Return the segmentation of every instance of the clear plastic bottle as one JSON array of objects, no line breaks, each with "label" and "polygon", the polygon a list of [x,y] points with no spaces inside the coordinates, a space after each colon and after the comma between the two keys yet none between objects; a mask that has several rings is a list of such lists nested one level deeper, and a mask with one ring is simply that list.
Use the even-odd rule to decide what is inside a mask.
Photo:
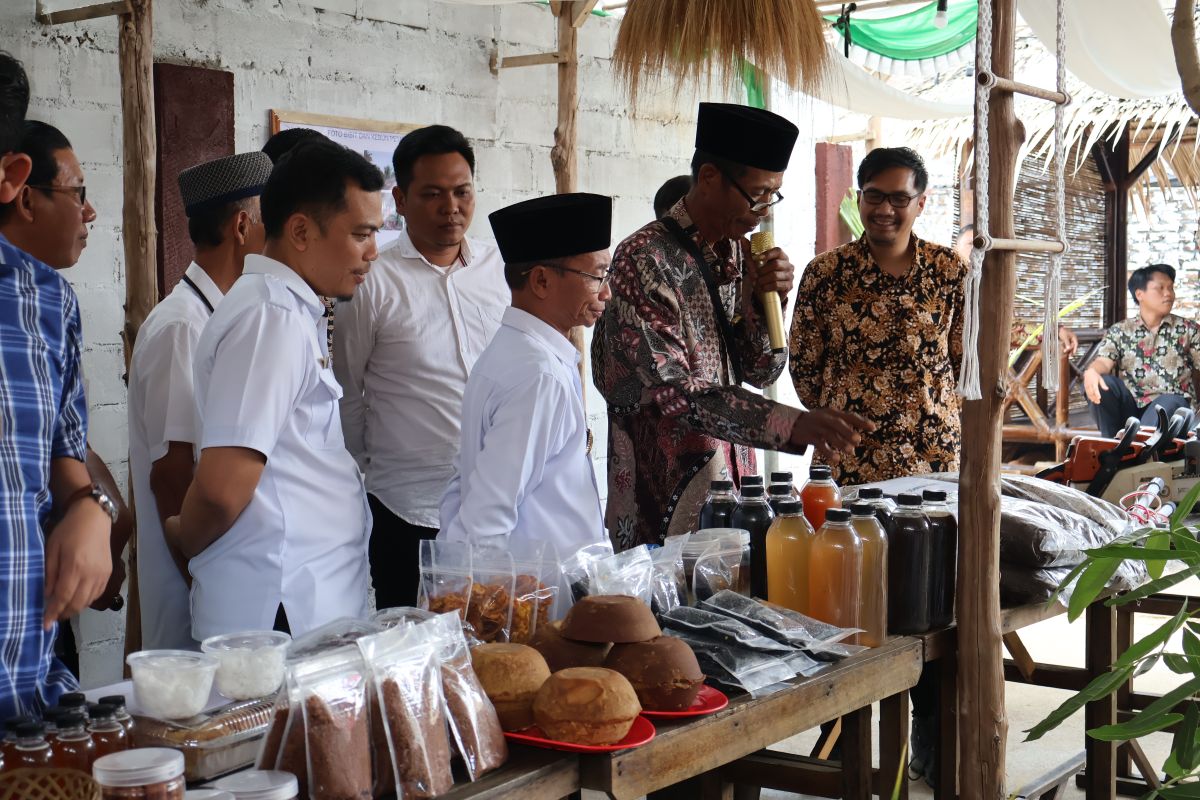
[{"label": "clear plastic bottle", "polygon": [[11,758],[5,758],[4,767],[6,771],[28,768],[49,768],[53,766],[53,749],[46,739],[44,724],[38,721],[28,720],[17,724],[16,729],[17,743],[13,749]]},{"label": "clear plastic bottle", "polygon": [[777,516],[780,512],[779,507],[782,502],[793,499],[796,499],[792,492],[792,488],[789,484],[773,483],[767,488],[768,496],[768,503]]},{"label": "clear plastic bottle", "polygon": [[784,495],[783,488],[786,487],[786,494],[799,500],[799,492],[794,483],[794,476],[792,472],[788,471],[777,471],[770,473],[770,480],[768,486],[768,497],[777,494]]},{"label": "clear plastic bottle", "polygon": [[892,518],[896,505],[891,499],[884,496],[882,489],[875,487],[864,487],[859,490],[857,502],[871,505],[875,510],[876,516],[886,532],[890,533],[892,525]]},{"label": "clear plastic bottle", "polygon": [[862,569],[860,619],[858,627],[864,629],[855,640],[857,644],[874,647],[882,645],[887,636],[888,539],[884,528],[876,516],[876,509],[867,503],[857,503],[851,507],[851,522],[862,544]]},{"label": "clear plastic bottle", "polygon": [[762,475],[748,475],[743,477],[740,482],[739,499],[746,488],[756,486],[764,488],[764,493],[766,487]]},{"label": "clear plastic bottle", "polygon": [[810,468],[808,481],[801,491],[801,499],[803,503],[806,517],[815,530],[819,530],[824,524],[826,511],[831,508],[840,508],[842,504],[841,491],[832,478],[831,467],[818,465]]},{"label": "clear plastic bottle", "polygon": [[58,729],[54,739],[53,748],[54,752],[53,761],[56,768],[74,769],[90,774],[92,764],[95,759],[95,746],[87,730],[85,719],[78,709],[61,713],[58,719]]},{"label": "clear plastic bottle", "polygon": [[859,614],[861,595],[863,554],[861,541],[851,523],[851,513],[848,509],[832,508],[826,512],[825,523],[814,537],[811,551],[809,573],[809,616],[845,628],[859,628]]},{"label": "clear plastic bottle", "polygon": [[738,505],[738,499],[734,492],[733,482],[726,480],[713,480],[710,485],[710,489],[699,516],[699,528],[703,529],[732,527],[732,516]]},{"label": "clear plastic bottle", "polygon": [[132,742],[133,730],[135,726],[135,722],[127,710],[127,701],[125,695],[111,695],[99,698],[99,703],[113,706],[116,712],[116,718],[125,730],[130,742]]},{"label": "clear plastic bottle", "polygon": [[814,532],[803,513],[803,505],[797,498],[780,501],[777,515],[767,534],[768,598],[770,602],[807,614],[808,602],[808,582],[810,553]]},{"label": "clear plastic bottle", "polygon": [[958,529],[957,520],[947,504],[947,493],[939,490],[924,490],[922,510],[929,519],[930,527],[931,586],[930,591],[930,625],[935,628],[949,626],[954,620],[955,591],[957,563]]},{"label": "clear plastic bottle", "polygon": [[123,751],[129,748],[130,744],[124,728],[116,718],[116,710],[111,704],[97,704],[92,707],[92,716],[89,728],[95,747],[95,755],[97,759],[109,754]]},{"label": "clear plastic bottle", "polygon": [[914,494],[900,494],[897,500],[897,508],[893,518],[893,529],[889,537],[888,590],[888,628],[890,633],[903,635],[924,633],[931,629],[929,616],[931,589],[930,527],[928,518],[921,509],[922,497]]},{"label": "clear plastic bottle", "polygon": [[751,596],[761,598],[767,596],[767,569],[766,540],[767,532],[773,522],[774,514],[766,501],[764,487],[760,485],[743,486],[741,500],[732,517],[732,527],[750,532],[750,588]]}]

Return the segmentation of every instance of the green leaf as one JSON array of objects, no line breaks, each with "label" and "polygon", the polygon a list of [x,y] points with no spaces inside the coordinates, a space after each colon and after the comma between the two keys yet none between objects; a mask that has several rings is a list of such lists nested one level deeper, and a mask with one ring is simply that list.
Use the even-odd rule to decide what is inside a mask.
[{"label": "green leaf", "polygon": [[1184,653],[1192,659],[1200,659],[1200,639],[1193,630],[1185,627],[1182,637]]},{"label": "green leaf", "polygon": [[1196,482],[1178,504],[1175,510],[1170,517],[1171,527],[1181,526],[1183,522],[1191,513],[1193,508],[1200,499],[1200,482]]},{"label": "green leaf", "polygon": [[1101,674],[1095,678],[1082,690],[1069,698],[1040,722],[1025,731],[1028,735],[1024,741],[1035,741],[1059,725],[1089,702],[1109,695],[1127,681],[1132,673],[1132,667],[1123,667]]},{"label": "green leaf", "polygon": [[1087,567],[1089,563],[1087,560],[1073,567],[1066,577],[1060,583],[1048,600],[1048,605],[1052,605],[1058,600],[1060,596]]},{"label": "green leaf", "polygon": [[1190,770],[1184,770],[1180,765],[1178,761],[1173,746],[1172,750],[1164,764],[1163,769],[1167,776],[1172,779],[1177,779],[1187,774]]},{"label": "green leaf", "polygon": [[1162,730],[1184,720],[1183,714],[1168,713],[1147,717],[1143,711],[1130,720],[1123,723],[1103,726],[1087,731],[1087,735],[1095,739],[1106,741],[1127,741]]},{"label": "green leaf", "polygon": [[1177,759],[1180,766],[1189,772],[1200,766],[1200,748],[1196,740],[1197,727],[1200,722],[1200,710],[1195,702],[1188,704],[1184,716],[1183,723],[1177,731],[1172,748],[1172,753]]},{"label": "green leaf", "polygon": [[1122,561],[1105,559],[1095,561],[1088,565],[1076,584],[1068,605],[1068,619],[1074,622],[1104,589]]},{"label": "green leaf", "polygon": [[1171,540],[1176,549],[1181,551],[1196,552],[1200,552],[1200,541],[1197,541],[1193,533],[1185,528],[1175,530],[1171,531]]},{"label": "green leaf", "polygon": [[1184,783],[1161,787],[1158,791],[1158,796],[1170,800],[1197,800],[1200,796],[1200,783]]},{"label": "green leaf", "polygon": [[1170,653],[1163,655],[1163,660],[1166,665],[1173,673],[1184,675],[1197,673],[1200,669],[1200,660],[1188,656]]},{"label": "green leaf", "polygon": [[[1157,550],[1170,551],[1171,535],[1170,531],[1165,529],[1159,529],[1149,535],[1146,540],[1143,551],[1153,551]],[[1165,569],[1167,561],[1152,561],[1147,563],[1147,570],[1151,578],[1157,579],[1161,577]]]},{"label": "green leaf", "polygon": [[1200,560],[1200,555],[1190,552],[1182,552],[1164,548],[1148,548],[1131,545],[1107,545],[1101,548],[1090,549],[1083,551],[1090,557],[1097,560],[1120,560],[1129,559],[1145,561],[1163,561],[1180,560],[1189,563],[1195,563]]},{"label": "green leaf", "polygon": [[1175,585],[1200,574],[1200,564],[1192,564],[1183,570],[1150,582],[1132,591],[1115,596],[1105,601],[1107,606],[1119,606],[1138,601],[1159,593]]},{"label": "green leaf", "polygon": [[1165,644],[1173,634],[1183,626],[1189,618],[1186,600],[1178,613],[1170,618],[1150,634],[1131,645],[1114,663],[1114,667],[1126,666],[1134,664]]},{"label": "green leaf", "polygon": [[1144,715],[1153,716],[1171,711],[1182,701],[1190,697],[1200,690],[1200,676],[1191,679],[1163,695],[1156,700],[1139,713],[1139,716]]}]

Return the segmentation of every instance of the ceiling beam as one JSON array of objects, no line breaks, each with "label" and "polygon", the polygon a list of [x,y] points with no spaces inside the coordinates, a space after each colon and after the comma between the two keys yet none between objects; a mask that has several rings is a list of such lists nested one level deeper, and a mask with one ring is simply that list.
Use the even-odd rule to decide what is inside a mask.
[{"label": "ceiling beam", "polygon": [[133,9],[130,0],[106,0],[102,2],[95,2],[84,6],[53,11],[45,11],[43,0],[38,0],[36,8],[36,18],[39,23],[50,25],[83,21],[106,17],[132,13]]},{"label": "ceiling beam", "polygon": [[571,24],[573,28],[580,28],[597,4],[598,0],[574,0],[571,10],[572,17]]}]

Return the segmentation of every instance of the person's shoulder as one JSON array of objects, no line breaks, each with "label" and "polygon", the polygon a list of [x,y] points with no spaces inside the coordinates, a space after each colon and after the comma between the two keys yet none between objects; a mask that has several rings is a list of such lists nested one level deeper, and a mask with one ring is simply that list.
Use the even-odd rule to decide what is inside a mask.
[{"label": "person's shoulder", "polygon": [[191,308],[191,303],[177,291],[173,291],[153,308],[139,329],[134,348],[135,358],[139,352],[163,340],[176,340],[176,333],[187,332],[193,338],[198,338],[208,319],[208,311],[201,306],[202,317]]},{"label": "person's shoulder", "polygon": [[40,291],[61,295],[64,304],[75,304],[77,300],[73,287],[60,271],[56,270],[30,254],[14,245],[2,236],[0,236],[0,264],[14,270],[22,270],[28,274],[29,278]]},{"label": "person's shoulder", "polygon": [[952,247],[914,237],[917,247],[923,255],[924,260],[956,275],[965,275],[968,268],[966,263]]},{"label": "person's shoulder", "polygon": [[849,262],[859,260],[860,256],[860,242],[856,240],[818,254],[809,261],[804,270],[804,277],[810,280],[817,280],[844,273],[844,265]]},{"label": "person's shoulder", "polygon": [[670,240],[666,227],[661,220],[656,219],[649,222],[619,242],[614,252],[614,261],[620,258],[632,258],[640,256],[656,257],[662,254]]}]

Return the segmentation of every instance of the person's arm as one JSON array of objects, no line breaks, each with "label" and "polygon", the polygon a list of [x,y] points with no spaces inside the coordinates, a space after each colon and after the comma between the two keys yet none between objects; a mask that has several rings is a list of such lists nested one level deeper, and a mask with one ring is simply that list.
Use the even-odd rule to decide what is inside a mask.
[{"label": "person's arm", "polygon": [[[151,465],[149,480],[151,490],[154,496],[157,515],[165,532],[167,519],[179,515],[186,495],[193,479],[194,469],[194,446],[187,442],[172,441],[167,443],[167,452]],[[190,585],[191,579],[186,558],[168,538],[166,543],[171,556],[182,577]]]},{"label": "person's arm", "polygon": [[961,267],[960,276],[952,290],[950,302],[952,316],[948,342],[948,353],[955,380],[959,377],[963,360],[964,348],[963,338],[965,326],[965,282],[967,278],[967,266],[954,254]]},{"label": "person's arm", "polygon": [[761,267],[751,254],[748,239],[737,240],[741,248],[745,275],[739,286],[739,299],[740,319],[734,326],[735,346],[738,350],[744,382],[757,388],[768,386],[781,376],[787,361],[787,352],[775,353],[771,349],[766,318],[759,295],[774,291],[779,294],[783,315],[786,319],[788,296],[794,283],[794,268],[783,249],[774,248],[763,254],[764,262]]},{"label": "person's arm", "polygon": [[179,517],[165,522],[164,531],[169,544],[187,559],[194,558],[226,533],[251,501],[266,463],[266,456],[255,450],[239,447],[210,447],[203,450]]},{"label": "person's arm", "polygon": [[1078,349],[1078,337],[1071,329],[1064,325],[1059,324],[1059,333],[1060,347],[1063,355],[1068,358],[1074,356]]},{"label": "person's arm", "polygon": [[115,505],[118,511],[117,521],[112,524],[110,539],[110,553],[112,565],[111,574],[101,594],[90,606],[96,610],[119,610],[123,605],[123,600],[118,603],[121,588],[126,580],[126,572],[123,555],[134,530],[134,516],[122,497],[116,482],[104,461],[89,446],[87,450],[86,467],[93,482],[98,484]]},{"label": "person's arm", "polygon": [[77,614],[102,595],[112,571],[112,558],[110,550],[111,519],[94,498],[81,493],[91,485],[92,481],[84,461],[69,457],[55,457],[51,463],[50,488],[55,506],[54,511],[59,520],[45,540],[45,598],[44,625],[48,630],[56,620],[68,618]]},{"label": "person's arm", "polygon": [[808,408],[814,408],[819,405],[825,362],[826,339],[816,312],[816,302],[819,289],[818,271],[813,261],[802,275],[797,294],[789,340],[789,369],[794,388],[801,403]]},{"label": "person's arm", "polygon": [[335,376],[343,388],[343,395],[340,401],[340,413],[346,447],[364,472],[368,457],[365,440],[365,418],[364,377],[375,343],[375,328],[376,310],[369,277],[350,301],[339,302],[336,307],[333,369]]},{"label": "person's arm", "polygon": [[1083,374],[1084,390],[1089,401],[1097,404],[1101,402],[1101,391],[1108,391],[1108,385],[1103,381],[1102,376],[1113,373],[1121,357],[1120,346],[1114,334],[1115,328],[1108,331],[1097,349],[1096,355],[1088,365]]}]

